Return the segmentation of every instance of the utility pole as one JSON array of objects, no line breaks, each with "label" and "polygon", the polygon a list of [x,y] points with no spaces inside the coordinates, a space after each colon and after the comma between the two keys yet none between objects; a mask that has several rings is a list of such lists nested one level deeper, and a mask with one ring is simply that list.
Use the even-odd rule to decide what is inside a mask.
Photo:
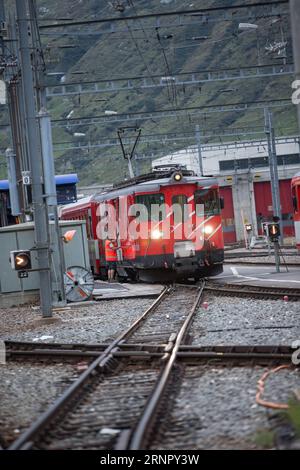
[{"label": "utility pole", "polygon": [[3,38],[1,32],[3,29],[3,28],[5,21],[5,15],[4,4],[4,0],[0,0],[0,53],[2,54],[4,53],[3,46]]},{"label": "utility pole", "polygon": [[200,176],[203,176],[203,163],[202,154],[201,143],[200,126],[197,124],[195,128],[196,138],[197,145],[198,151],[198,156],[199,172]]},{"label": "utility pole", "polygon": [[[295,70],[295,79],[300,81],[300,30],[299,26],[300,22],[300,4],[299,0],[290,0],[291,25],[293,45],[294,66]],[[297,106],[298,116],[298,124],[300,129],[300,102]]]},{"label": "utility pole", "polygon": [[53,145],[50,115],[46,108],[47,101],[46,97],[45,78],[45,71],[46,69],[38,29],[35,0],[28,0],[29,8],[29,13],[31,20],[31,34],[34,52],[33,57],[33,76],[36,89],[36,106],[39,111],[38,115],[39,121],[40,134],[44,179],[45,202],[47,206],[49,222],[49,237],[51,257],[52,298],[53,305],[61,305],[66,303],[64,281],[65,264],[63,246],[63,242],[60,234],[59,221],[57,207],[57,196],[55,178],[55,172],[53,150]]},{"label": "utility pole", "polygon": [[27,125],[27,137],[28,153],[30,162],[34,216],[35,239],[38,262],[40,286],[40,300],[42,313],[44,317],[52,317],[51,287],[50,266],[48,228],[48,217],[43,192],[43,174],[42,157],[39,136],[39,130],[36,113],[31,56],[32,49],[29,40],[29,30],[30,24],[27,12],[28,0],[16,0],[16,5],[18,28],[21,67],[24,101],[25,117]]},{"label": "utility pole", "polygon": [[[273,123],[273,116],[271,112],[267,109],[265,109],[265,130],[267,138],[270,171],[272,200],[274,222],[277,219],[280,225],[281,238],[283,234],[283,228],[281,212],[280,196],[279,183],[277,161],[275,135]],[[276,267],[276,271],[279,272],[280,270],[280,264],[279,243],[274,243],[274,248]]]},{"label": "utility pole", "polygon": [[19,201],[17,184],[16,169],[16,155],[12,149],[8,148],[5,153],[6,154],[7,166],[9,186],[9,191],[11,210],[11,214],[14,216],[19,216],[21,212],[20,209]]},{"label": "utility pole", "polygon": [[[52,289],[53,303],[57,305],[61,303],[65,304],[66,300],[65,298],[64,277],[65,265],[62,239],[60,235],[59,223],[57,207],[57,198],[53,152],[51,125],[50,114],[42,108],[38,114],[41,134],[41,143],[43,163],[45,178],[44,184],[45,190],[45,194],[48,210],[49,221],[52,220],[54,225],[53,230],[50,230],[50,234],[51,250],[53,254],[52,259],[52,268],[51,273],[55,272],[55,277],[52,281],[53,288]],[[55,262],[54,256],[59,261]],[[53,269],[55,264],[57,269]]]}]

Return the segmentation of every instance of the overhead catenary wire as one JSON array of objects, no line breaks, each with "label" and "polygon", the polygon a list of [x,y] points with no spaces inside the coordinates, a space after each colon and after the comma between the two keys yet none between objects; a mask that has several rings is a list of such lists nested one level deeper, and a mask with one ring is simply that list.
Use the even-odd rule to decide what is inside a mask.
[{"label": "overhead catenary wire", "polygon": [[131,20],[138,20],[148,18],[159,17],[163,17],[181,15],[192,15],[203,14],[211,12],[225,11],[234,10],[241,10],[251,8],[261,8],[276,5],[288,4],[290,0],[278,0],[276,1],[267,1],[249,4],[230,5],[206,8],[193,9],[187,10],[182,10],[163,12],[158,12],[148,13],[140,15],[134,15],[128,16],[124,15],[117,17],[88,20],[73,21],[56,23],[52,24],[40,25],[40,29],[58,28],[62,28],[70,26],[81,26],[91,24],[97,24],[115,22],[119,22]]},{"label": "overhead catenary wire", "polygon": [[[140,24],[146,40],[149,44],[149,38],[144,28],[142,21],[139,18],[139,24]],[[171,75],[171,74],[168,62],[163,48],[162,46],[162,50],[164,58],[164,59],[167,69],[169,75]],[[172,92],[172,96],[173,100],[177,105],[176,100],[176,88],[175,91],[171,84]],[[134,0],[128,0],[128,2],[133,8],[136,14],[137,14],[137,10],[133,1]],[[168,91],[168,95],[170,99],[169,85],[170,84],[166,83]],[[158,31],[157,33],[157,37],[159,37]],[[126,22],[126,23],[128,27],[128,22]]]},{"label": "overhead catenary wire", "polygon": [[[203,74],[226,73],[248,70],[249,71],[257,69],[262,69],[266,68],[279,67],[279,65],[274,63],[269,64],[258,65],[253,65],[237,67],[216,68],[197,70],[191,70],[184,72],[175,72],[173,75],[175,78],[187,75],[199,74]],[[104,83],[108,81],[112,83],[121,81],[125,81],[142,80],[146,78],[157,78],[161,79],[163,73],[159,73],[153,74],[147,76],[143,75],[136,75],[121,77],[101,78],[98,80],[91,80],[71,81],[62,83],[64,86],[71,85],[83,85],[97,83]],[[95,77],[94,70],[90,70],[88,71],[80,71],[80,75],[84,75],[93,73]],[[284,67],[289,67],[294,65],[293,62],[288,62]],[[230,76],[227,81],[234,80]],[[62,85],[56,85],[52,88],[59,87]],[[76,70],[73,74],[77,74]],[[255,74],[252,78],[256,78]],[[128,91],[126,88],[123,90]],[[107,91],[113,91],[112,89]],[[66,74],[68,72],[63,72]]]},{"label": "overhead catenary wire", "polygon": [[157,110],[150,112],[145,111],[133,112],[124,112],[111,116],[102,115],[77,117],[53,119],[52,123],[66,122],[70,123],[78,121],[82,121],[82,122],[94,119],[94,120],[104,118],[109,122],[111,117],[112,123],[117,118],[124,116],[134,117],[135,119],[146,118],[151,119],[154,114],[156,118],[160,117],[164,118],[164,115],[160,116],[160,113],[164,113],[180,111],[186,112],[199,110],[203,114],[209,114],[209,111],[203,111],[205,110],[219,110],[223,108],[225,113],[227,107],[231,113],[233,106],[239,106],[243,107],[242,111],[246,109],[251,110],[251,105],[253,110],[261,109],[254,106],[257,105],[267,105],[271,106],[273,105],[293,106],[289,97],[286,98],[269,100],[259,100],[251,102],[243,102],[220,104],[195,106],[175,108],[169,108],[162,110]]},{"label": "overhead catenary wire", "polygon": [[135,38],[127,21],[126,22],[126,26],[127,24],[129,34],[135,46],[142,61],[148,72],[148,76],[154,83],[155,85],[155,82],[152,76],[153,76],[153,74],[150,69],[142,53],[138,43]]}]

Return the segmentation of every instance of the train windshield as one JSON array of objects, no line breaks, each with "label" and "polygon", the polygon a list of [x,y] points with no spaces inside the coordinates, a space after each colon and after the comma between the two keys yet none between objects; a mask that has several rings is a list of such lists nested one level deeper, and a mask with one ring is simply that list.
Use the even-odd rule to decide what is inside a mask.
[{"label": "train windshield", "polygon": [[196,213],[199,217],[203,214],[201,213],[202,209],[202,204],[204,207],[204,215],[216,215],[220,214],[220,202],[218,193],[218,189],[202,189],[195,192],[195,197]]},{"label": "train windshield", "polygon": [[135,203],[144,205],[145,210],[140,212],[140,221],[162,221],[165,217],[165,199],[163,194],[158,193],[154,194],[135,195]]},{"label": "train windshield", "polygon": [[172,197],[172,202],[174,217],[174,224],[184,223],[188,218],[188,208],[187,203],[188,205],[187,196],[185,195],[180,194]]}]

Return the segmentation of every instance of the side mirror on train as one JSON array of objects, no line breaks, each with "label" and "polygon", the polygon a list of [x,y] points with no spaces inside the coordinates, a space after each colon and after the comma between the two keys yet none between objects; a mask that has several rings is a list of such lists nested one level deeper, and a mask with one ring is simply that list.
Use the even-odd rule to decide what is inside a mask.
[{"label": "side mirror on train", "polygon": [[295,196],[294,195],[292,199],[293,205],[293,207],[296,212],[298,210],[297,203],[297,197]]},{"label": "side mirror on train", "polygon": [[62,238],[64,243],[68,243],[73,240],[74,237],[76,233],[76,230],[68,230],[70,231],[65,232]]},{"label": "side mirror on train", "polygon": [[222,197],[218,198],[220,199],[220,208],[223,209],[224,209],[225,206],[224,202],[224,198]]}]

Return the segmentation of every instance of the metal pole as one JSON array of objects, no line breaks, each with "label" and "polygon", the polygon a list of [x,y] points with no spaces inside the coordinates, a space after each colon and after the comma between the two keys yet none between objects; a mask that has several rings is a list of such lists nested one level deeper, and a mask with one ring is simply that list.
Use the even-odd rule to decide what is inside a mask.
[{"label": "metal pole", "polygon": [[[275,140],[275,135],[273,125],[272,113],[270,113],[268,109],[265,109],[265,130],[267,138],[269,158],[270,173],[271,181],[272,204],[273,208],[273,216],[279,218],[280,228],[282,235],[282,223],[281,214],[280,199],[279,184],[278,175],[277,160]],[[276,271],[280,273],[280,263],[279,246],[278,242],[274,244],[274,251],[276,267]]]},{"label": "metal pole", "polygon": [[132,165],[131,157],[128,155],[127,159],[128,163],[128,167],[130,178],[134,178],[135,174],[134,176],[134,173]]},{"label": "metal pole", "polygon": [[280,236],[281,243],[283,240],[283,227],[281,209],[280,190],[279,183],[278,168],[276,148],[276,144],[274,127],[273,122],[273,116],[272,112],[269,112],[270,133],[272,150],[273,169],[274,179],[273,186],[274,184],[274,190],[276,202],[276,212],[275,216],[279,217],[280,231],[281,235]]},{"label": "metal pole", "polygon": [[64,255],[62,241],[60,234],[57,206],[57,198],[55,178],[52,137],[50,116],[46,109],[41,109],[38,115],[40,124],[41,138],[43,165],[45,177],[45,196],[47,199],[48,211],[49,219],[54,221],[54,230],[50,230],[50,237],[52,252],[52,269],[53,287],[52,291],[53,297],[53,304],[65,303],[64,275],[65,267]]},{"label": "metal pole", "polygon": [[8,148],[5,153],[7,161],[7,167],[9,186],[9,192],[11,208],[11,214],[14,216],[19,216],[21,213],[19,201],[17,182],[16,167],[16,156],[12,149]]},{"label": "metal pole", "polygon": [[42,159],[39,138],[39,131],[36,114],[31,57],[32,48],[29,42],[29,23],[26,9],[27,5],[27,0],[16,0],[17,19],[19,27],[18,31],[21,65],[22,80],[23,84],[28,140],[28,153],[30,160],[32,184],[32,189],[34,213],[35,239],[38,260],[40,287],[40,300],[42,313],[44,317],[52,317],[51,286],[49,249],[47,212],[43,194],[43,182]]},{"label": "metal pole", "polygon": [[202,154],[201,143],[200,126],[197,124],[195,128],[196,130],[196,139],[198,150],[198,156],[199,170],[200,176],[203,176],[203,163]]},{"label": "metal pole", "polygon": [[[2,27],[5,22],[5,13],[4,4],[4,0],[0,0],[0,32],[2,28]],[[3,42],[3,38],[1,34],[0,35],[0,53],[3,54],[4,54]]]},{"label": "metal pole", "polygon": [[[295,79],[300,81],[300,30],[299,26],[300,22],[300,4],[299,0],[290,0],[291,25],[293,45],[294,66],[295,70]],[[297,105],[298,117],[298,124],[300,129],[300,104]]]}]

